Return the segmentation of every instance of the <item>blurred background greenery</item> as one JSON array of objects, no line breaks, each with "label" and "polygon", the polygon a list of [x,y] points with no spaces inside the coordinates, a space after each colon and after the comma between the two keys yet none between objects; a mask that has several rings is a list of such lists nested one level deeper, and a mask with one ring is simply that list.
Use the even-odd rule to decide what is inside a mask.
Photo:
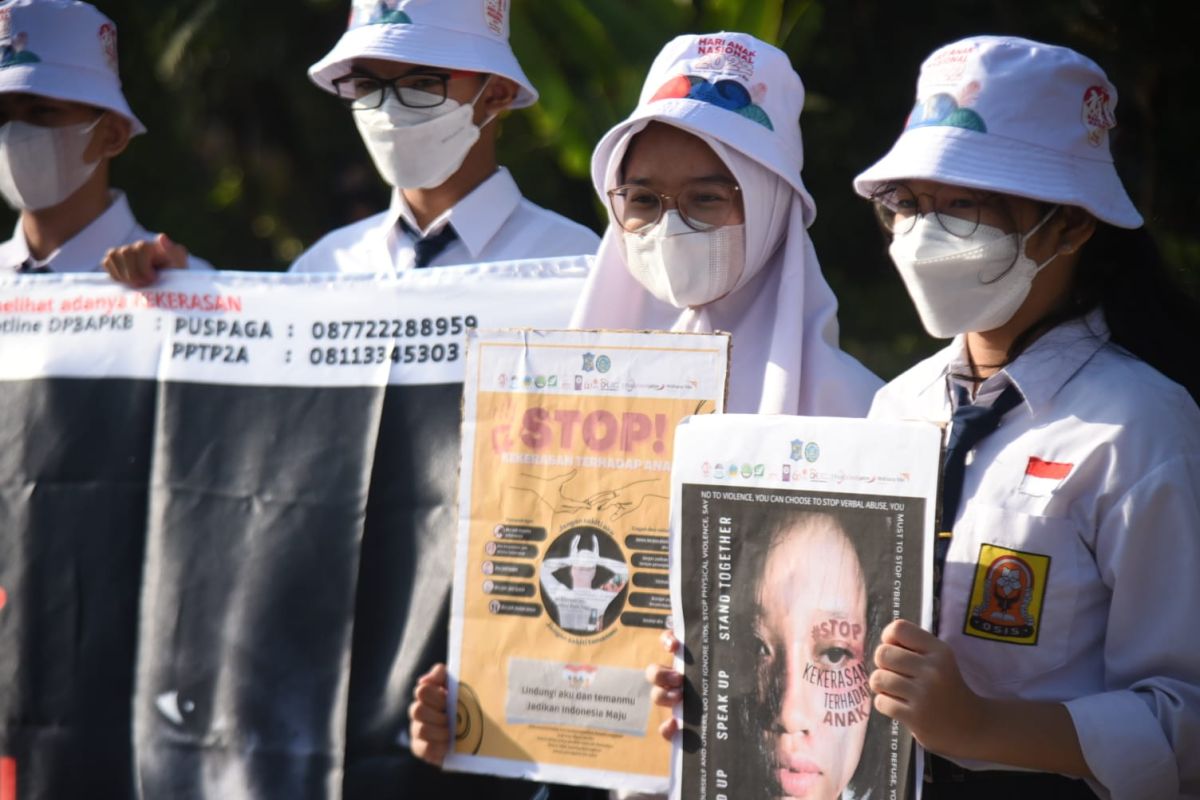
[{"label": "blurred background greenery", "polygon": [[[888,149],[912,105],[918,64],[934,46],[976,33],[1014,34],[1072,46],[1101,63],[1120,94],[1115,147],[1121,174],[1169,260],[1193,293],[1200,284],[1200,178],[1197,34],[1200,17],[1196,3],[1117,0],[940,0],[917,4],[866,0],[513,0],[512,41],[520,60],[542,96],[538,106],[504,118],[500,154],[529,198],[600,230],[605,219],[587,178],[591,148],[604,131],[632,109],[647,68],[662,44],[679,33],[742,29],[787,51],[808,89],[802,124],[806,146],[805,179],[820,208],[812,233],[822,265],[841,302],[842,345],[886,379],[940,345],[924,335],[889,261],[868,205],[851,192],[852,177]],[[151,230],[164,230],[222,269],[281,269],[326,231],[386,207],[387,192],[366,156],[347,111],[309,82],[305,69],[337,41],[348,15],[349,0],[100,0],[97,5],[118,24],[125,93],[151,133],[137,139],[116,166],[114,183],[128,191],[136,215]]]}]

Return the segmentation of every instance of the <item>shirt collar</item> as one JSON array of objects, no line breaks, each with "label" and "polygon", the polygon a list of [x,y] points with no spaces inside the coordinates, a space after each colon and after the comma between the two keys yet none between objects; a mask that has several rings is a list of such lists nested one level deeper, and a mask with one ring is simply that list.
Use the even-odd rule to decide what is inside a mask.
[{"label": "shirt collar", "polygon": [[920,396],[924,396],[934,391],[945,391],[947,376],[956,369],[953,365],[961,359],[965,359],[965,337],[959,335],[948,345],[924,363],[943,365],[938,369],[932,370],[924,376],[928,379],[918,385],[917,391]]},{"label": "shirt collar", "polygon": [[[453,206],[433,220],[421,234],[424,238],[436,233],[447,223],[453,224],[456,234],[474,259],[479,255],[517,208],[522,197],[514,179],[506,168],[500,166],[493,174]],[[388,217],[389,229],[395,226],[401,218],[414,230],[421,230],[401,190],[397,189],[393,193]]]},{"label": "shirt collar", "polygon": [[[43,260],[33,260],[34,265],[47,267],[54,272],[86,272],[98,270],[108,249],[128,241],[137,224],[130,210],[125,193],[114,189],[110,194],[111,201],[108,208],[78,233]],[[31,256],[20,218],[18,218],[12,238],[0,252],[0,269],[15,270]]]},{"label": "shirt collar", "polygon": [[[990,404],[1009,383],[1014,384],[1035,415],[1045,410],[1058,392],[1098,350],[1110,340],[1110,333],[1101,310],[1097,308],[1085,315],[1062,323],[1035,340],[1010,364],[981,383],[976,393],[976,402]],[[945,366],[935,378],[921,390],[922,394],[939,384],[945,388],[951,407],[955,402],[949,388],[955,383],[969,387],[969,382],[953,378],[955,374],[968,375],[971,369],[965,346],[965,336],[958,336],[945,351]]]},{"label": "shirt collar", "polygon": [[1059,325],[1036,340],[1011,364],[1003,370],[1011,381],[1016,384],[1036,415],[1047,408],[1053,398],[1062,388],[1110,339],[1111,335],[1101,310],[1097,308],[1082,317],[1071,320]]},{"label": "shirt collar", "polygon": [[30,257],[28,245],[23,232],[21,220],[18,216],[12,237],[0,246],[0,271],[9,272],[19,269]]}]

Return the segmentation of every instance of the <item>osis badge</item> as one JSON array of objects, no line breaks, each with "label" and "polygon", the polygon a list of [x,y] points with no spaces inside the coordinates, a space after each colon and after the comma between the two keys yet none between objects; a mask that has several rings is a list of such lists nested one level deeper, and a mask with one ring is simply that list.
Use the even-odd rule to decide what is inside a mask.
[{"label": "osis badge", "polygon": [[1051,560],[1049,556],[1018,551],[984,543],[980,550],[963,632],[974,637],[1025,645],[1037,645],[1046,586]]}]

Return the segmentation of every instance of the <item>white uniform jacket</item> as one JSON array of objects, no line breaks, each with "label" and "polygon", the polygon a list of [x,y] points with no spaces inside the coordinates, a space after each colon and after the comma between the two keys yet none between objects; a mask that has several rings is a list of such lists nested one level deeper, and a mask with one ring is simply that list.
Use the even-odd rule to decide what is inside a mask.
[{"label": "white uniform jacket", "polygon": [[[1200,796],[1200,411],[1184,389],[1112,343],[1100,312],[1062,325],[1040,338],[1013,363],[981,384],[976,403],[991,403],[1007,384],[1014,383],[1024,399],[968,457],[961,506],[956,520],[942,583],[940,637],[953,648],[967,684],[986,697],[1063,702],[1071,714],[1086,761],[1098,780],[1091,785],[1103,797],[1133,800]],[[953,374],[969,374],[962,338],[880,389],[869,415],[874,418],[950,421]],[[973,769],[1004,769],[999,765],[962,762]]]},{"label": "white uniform jacket", "polygon": [[[13,272],[26,264],[35,269],[48,269],[53,273],[102,271],[102,261],[110,248],[152,239],[157,236],[141,226],[133,216],[124,193],[115,189],[111,192],[112,202],[106,210],[82,230],[45,259],[40,261],[31,256],[21,223],[18,219],[12,238],[0,244],[0,273]],[[188,269],[212,270],[212,266],[202,259],[189,256]]]},{"label": "white uniform jacket", "polygon": [[[429,267],[533,258],[595,254],[600,238],[588,228],[525,200],[508,170],[501,167],[495,173],[435,220],[421,233],[427,237],[437,233],[449,222],[459,237],[433,259]],[[380,274],[411,269],[415,260],[414,239],[397,224],[402,217],[412,230],[420,230],[400,191],[395,190],[388,211],[332,231],[297,258],[288,271],[306,273],[335,272]]]}]

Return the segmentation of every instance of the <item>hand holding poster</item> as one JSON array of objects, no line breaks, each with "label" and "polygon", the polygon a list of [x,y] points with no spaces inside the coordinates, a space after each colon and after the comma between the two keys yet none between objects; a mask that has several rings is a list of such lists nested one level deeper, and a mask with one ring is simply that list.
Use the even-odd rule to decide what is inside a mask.
[{"label": "hand holding poster", "polygon": [[681,732],[674,750],[672,797],[700,800],[801,797],[823,800],[905,798],[911,738],[906,730],[874,710],[868,680],[881,630],[894,619],[905,618],[929,625],[931,613],[926,564],[931,556],[940,433],[933,425],[818,418],[728,415],[687,420],[677,431],[673,491],[671,594],[676,599],[674,629],[685,645],[675,667],[685,674]]},{"label": "hand holding poster", "polygon": [[643,667],[661,656],[660,634],[669,622],[667,539],[673,430],[683,417],[719,411],[723,405],[729,348],[728,335],[573,331],[480,331],[470,334],[465,388],[459,534],[450,650],[451,698],[458,711],[457,742],[445,762],[447,768],[567,783],[653,791],[665,789],[670,748],[656,733],[664,712],[651,706]]}]

